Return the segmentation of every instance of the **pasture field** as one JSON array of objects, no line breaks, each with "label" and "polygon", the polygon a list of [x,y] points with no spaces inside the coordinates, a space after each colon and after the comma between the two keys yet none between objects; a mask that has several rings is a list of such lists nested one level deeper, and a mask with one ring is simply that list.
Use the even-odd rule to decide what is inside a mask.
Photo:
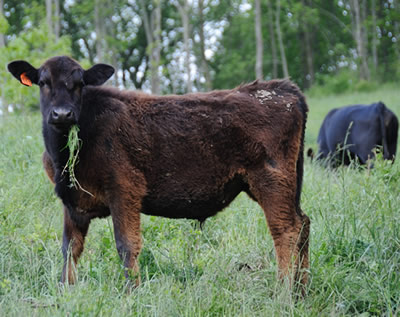
[{"label": "pasture field", "polygon": [[[72,286],[58,284],[62,266],[61,242],[62,238],[62,207],[41,167],[41,155],[43,148],[41,133],[41,118],[39,114],[0,117],[0,316],[354,316],[393,316],[400,315],[400,161],[391,164],[378,159],[373,170],[358,168],[342,168],[332,171],[306,160],[302,200],[302,208],[311,219],[310,248],[310,278],[305,299],[296,300],[286,285],[277,279],[277,266],[272,243],[261,208],[245,195],[241,195],[224,211],[206,221],[203,231],[199,231],[194,221],[142,216],[143,249],[140,258],[142,285],[130,294],[125,291],[122,267],[115,246],[111,218],[92,221],[85,248],[78,266],[78,283]],[[354,103],[368,103],[381,100],[400,117],[399,90],[392,86],[383,86],[377,91],[342,95],[309,98],[310,113],[306,134],[307,147],[315,147],[318,130],[324,116],[331,108]]]}]

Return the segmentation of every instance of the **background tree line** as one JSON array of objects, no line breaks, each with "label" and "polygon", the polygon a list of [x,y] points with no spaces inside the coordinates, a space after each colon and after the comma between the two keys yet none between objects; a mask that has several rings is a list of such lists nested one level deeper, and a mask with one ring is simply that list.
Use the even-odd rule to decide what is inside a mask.
[{"label": "background tree line", "polygon": [[157,94],[166,93],[181,93],[233,87],[241,83],[261,78],[291,77],[301,88],[326,87],[332,92],[340,92],[350,88],[369,88],[372,82],[395,81],[400,79],[400,0],[174,0],[168,1],[156,0],[0,0],[0,64],[0,99],[3,114],[12,104],[12,110],[22,106],[35,107],[37,103],[37,90],[17,85],[12,81],[4,66],[13,59],[26,59],[37,66],[50,56],[63,54],[70,55],[87,67],[97,62],[107,62],[117,69],[113,84],[121,87],[146,90]]}]

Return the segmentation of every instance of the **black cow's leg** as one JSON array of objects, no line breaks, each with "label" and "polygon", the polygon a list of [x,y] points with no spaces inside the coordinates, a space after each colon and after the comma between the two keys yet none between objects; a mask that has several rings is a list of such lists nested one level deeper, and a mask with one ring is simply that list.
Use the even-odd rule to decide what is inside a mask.
[{"label": "black cow's leg", "polygon": [[72,219],[71,218],[68,209],[64,206],[64,224],[63,241],[62,250],[64,258],[64,263],[61,281],[63,283],[67,280],[69,284],[74,284],[76,279],[74,267],[75,267],[84,247],[84,243],[85,237],[87,233],[89,225],[89,221],[81,221],[79,224]]},{"label": "black cow's leg", "polygon": [[114,228],[114,233],[116,242],[116,246],[120,257],[123,262],[125,269],[124,275],[129,281],[133,283],[133,286],[138,286],[140,283],[140,276],[139,271],[138,258],[141,248],[140,217],[139,207],[140,203],[132,199],[122,199],[111,208],[111,212]]},{"label": "black cow's leg", "polygon": [[281,277],[288,276],[290,281],[295,280],[305,285],[307,281],[308,257],[308,240],[310,223],[309,219],[299,208],[297,209],[295,200],[296,194],[296,173],[294,169],[291,172],[280,169],[267,167],[261,170],[254,171],[250,173],[248,178],[250,190],[256,198],[264,211],[271,234],[273,238]]}]

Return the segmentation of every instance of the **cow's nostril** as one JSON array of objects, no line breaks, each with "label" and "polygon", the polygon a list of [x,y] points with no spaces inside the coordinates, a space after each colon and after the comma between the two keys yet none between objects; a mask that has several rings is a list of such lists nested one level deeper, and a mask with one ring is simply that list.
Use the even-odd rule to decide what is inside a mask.
[{"label": "cow's nostril", "polygon": [[52,113],[53,120],[54,119],[58,119],[59,118],[59,114],[57,110],[53,110]]},{"label": "cow's nostril", "polygon": [[72,116],[72,111],[68,111],[68,113],[67,111],[65,115],[67,119],[70,119]]}]

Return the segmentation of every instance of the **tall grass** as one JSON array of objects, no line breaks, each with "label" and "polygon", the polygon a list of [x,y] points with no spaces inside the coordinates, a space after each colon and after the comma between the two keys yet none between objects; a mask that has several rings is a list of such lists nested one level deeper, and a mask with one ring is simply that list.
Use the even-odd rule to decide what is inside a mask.
[{"label": "tall grass", "polygon": [[[61,272],[62,208],[41,166],[42,139],[40,133],[40,115],[12,116],[0,119],[0,316],[266,316],[320,316],[367,315],[394,316],[400,314],[400,194],[400,166],[398,161],[393,165],[378,159],[373,170],[353,168],[326,169],[317,164],[306,161],[302,202],[302,207],[312,220],[310,239],[310,279],[307,289],[308,294],[304,299],[296,300],[285,285],[276,278],[277,266],[272,243],[261,208],[244,195],[240,195],[225,211],[207,220],[203,230],[199,231],[195,222],[187,220],[176,220],[147,216],[142,217],[143,249],[140,258],[142,285],[130,294],[125,289],[122,265],[116,252],[111,219],[94,220],[90,228],[84,252],[78,267],[79,278],[75,286],[62,285],[58,283]],[[385,87],[376,92],[308,99],[311,113],[306,135],[308,146],[314,146],[320,123],[330,108],[348,104],[382,100],[399,115],[399,104],[395,104],[397,90]]]}]

